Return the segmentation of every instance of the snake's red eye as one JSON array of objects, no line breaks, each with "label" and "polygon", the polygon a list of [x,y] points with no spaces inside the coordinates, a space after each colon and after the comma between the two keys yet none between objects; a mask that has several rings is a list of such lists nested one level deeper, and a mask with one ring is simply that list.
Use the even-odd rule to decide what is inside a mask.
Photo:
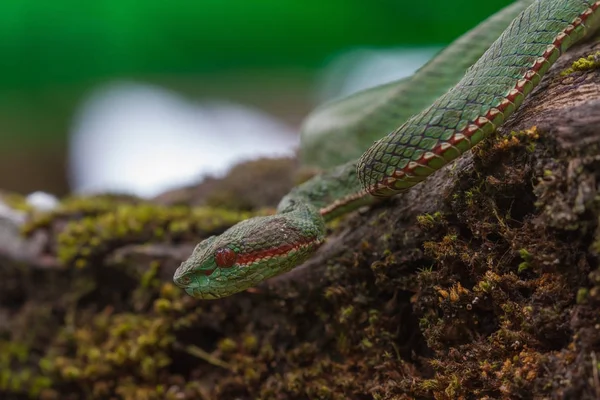
[{"label": "snake's red eye", "polygon": [[225,268],[232,267],[236,260],[237,254],[232,249],[224,247],[216,250],[214,255],[216,264],[220,267]]}]

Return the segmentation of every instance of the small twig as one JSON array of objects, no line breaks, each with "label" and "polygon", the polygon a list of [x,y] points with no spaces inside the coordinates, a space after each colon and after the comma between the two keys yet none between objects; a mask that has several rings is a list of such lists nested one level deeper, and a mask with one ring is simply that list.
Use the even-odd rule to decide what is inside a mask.
[{"label": "small twig", "polygon": [[186,346],[176,342],[175,347],[184,351],[193,356],[203,360],[211,364],[231,371],[232,369],[231,365],[214,356],[195,345],[188,345]]}]

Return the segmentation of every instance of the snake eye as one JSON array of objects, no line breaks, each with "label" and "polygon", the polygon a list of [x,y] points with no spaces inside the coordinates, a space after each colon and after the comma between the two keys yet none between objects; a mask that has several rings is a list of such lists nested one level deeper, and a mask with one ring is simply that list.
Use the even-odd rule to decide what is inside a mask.
[{"label": "snake eye", "polygon": [[224,268],[228,268],[232,266],[235,262],[237,258],[237,254],[232,249],[225,247],[216,250],[214,255],[217,266]]}]

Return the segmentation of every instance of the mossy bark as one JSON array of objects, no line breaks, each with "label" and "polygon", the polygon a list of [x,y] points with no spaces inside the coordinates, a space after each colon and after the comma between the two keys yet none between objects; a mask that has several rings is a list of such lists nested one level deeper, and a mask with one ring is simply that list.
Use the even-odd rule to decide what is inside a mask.
[{"label": "mossy bark", "polygon": [[[217,301],[199,301],[186,296],[169,282],[176,267],[201,237],[220,231],[250,213],[187,208],[187,196],[161,197],[160,204],[119,197],[67,201],[58,212],[43,216],[28,214],[25,239],[13,235],[0,248],[0,395],[2,399],[37,397],[48,399],[111,398],[142,399],[346,399],[565,398],[592,399],[600,397],[600,312],[600,270],[598,266],[600,202],[600,70],[592,69],[561,74],[575,61],[599,50],[600,44],[578,46],[560,59],[540,85],[498,134],[406,194],[332,223],[328,240],[309,263],[248,292]],[[286,173],[279,189],[285,193],[292,181]],[[211,195],[222,203],[228,196]],[[260,208],[254,197],[250,208]]]}]

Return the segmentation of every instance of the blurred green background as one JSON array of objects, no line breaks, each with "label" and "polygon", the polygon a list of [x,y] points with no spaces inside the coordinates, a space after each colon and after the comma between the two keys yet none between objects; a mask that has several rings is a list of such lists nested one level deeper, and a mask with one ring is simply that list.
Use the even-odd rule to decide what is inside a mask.
[{"label": "blurred green background", "polygon": [[309,0],[297,1],[263,0],[251,1],[229,0],[162,1],[102,0],[84,3],[72,0],[41,2],[37,0],[5,0],[0,9],[0,188],[25,193],[38,189],[60,194],[68,193],[67,168],[68,134],[74,112],[87,93],[102,83],[124,78],[161,85],[193,99],[213,98],[226,99],[258,107],[296,126],[314,105],[315,75],[335,55],[358,46],[379,48],[446,44],[511,1],[505,0],[479,1],[465,0],[414,2],[395,0]]}]

